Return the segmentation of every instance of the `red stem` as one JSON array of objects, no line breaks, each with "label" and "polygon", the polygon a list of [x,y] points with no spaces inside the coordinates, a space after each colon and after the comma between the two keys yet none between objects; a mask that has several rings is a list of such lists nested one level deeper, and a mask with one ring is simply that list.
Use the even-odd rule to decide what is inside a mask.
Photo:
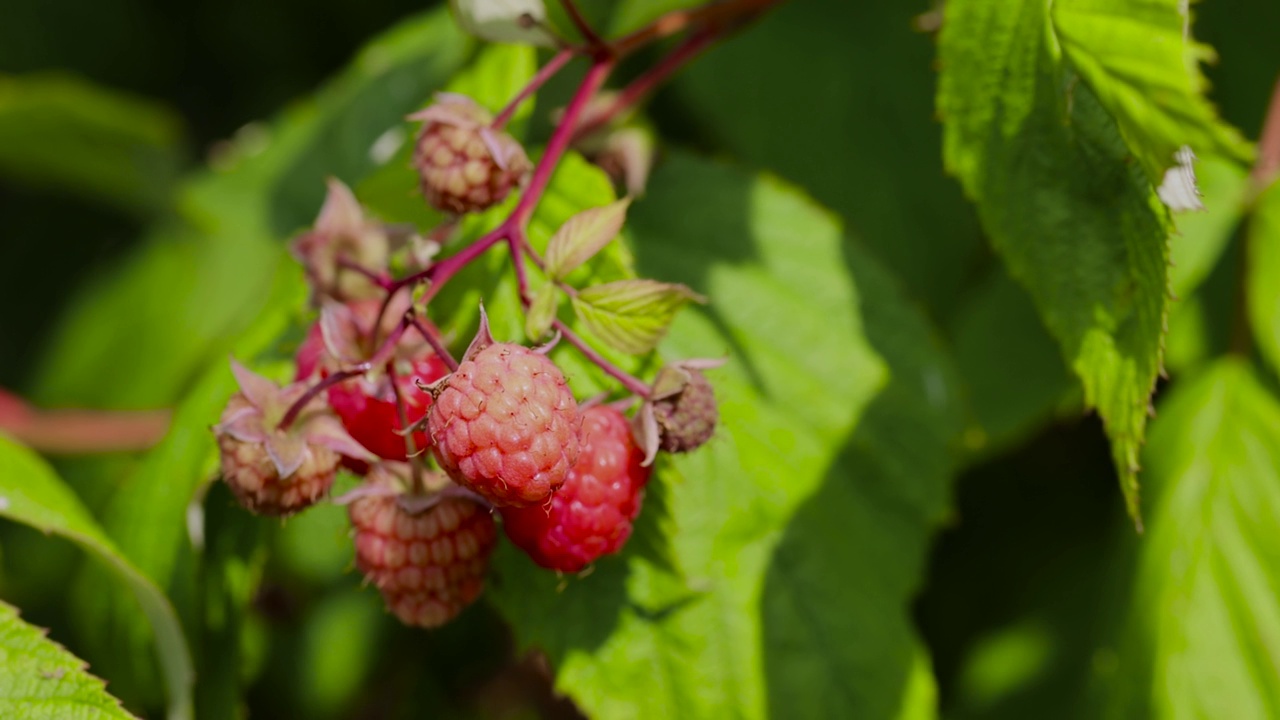
[{"label": "red stem", "polygon": [[648,385],[623,370],[604,357],[577,335],[562,321],[555,319],[552,326],[559,331],[564,339],[572,345],[585,357],[598,366],[605,372],[616,379],[629,391],[643,398],[647,398],[652,389]]},{"label": "red stem", "polygon": [[1252,175],[1252,179],[1255,190],[1261,192],[1280,172],[1280,79],[1277,79],[1266,116],[1258,147],[1258,156]]},{"label": "red stem", "polygon": [[690,36],[660,61],[622,90],[607,108],[586,118],[574,132],[575,137],[585,136],[605,125],[623,111],[637,104],[658,86],[666,81],[676,72],[719,39],[718,35],[710,31],[703,31]]},{"label": "red stem", "polygon": [[416,329],[420,333],[441,359],[448,366],[451,371],[456,371],[458,367],[458,363],[449,351],[440,340],[436,333],[429,328],[417,317],[413,316],[410,321]]},{"label": "red stem", "polygon": [[383,275],[361,265],[351,260],[344,256],[337,257],[337,265],[341,268],[347,269],[355,272],[367,278],[376,285],[385,290],[391,289],[394,283],[391,279]]},{"label": "red stem", "polygon": [[784,0],[725,0],[725,1],[689,9],[673,11],[658,18],[648,25],[612,43],[611,47],[614,57],[623,57],[659,40],[676,34],[693,27],[716,28],[717,30],[743,23]]},{"label": "red stem", "polygon": [[504,128],[520,105],[560,71],[573,57],[575,53],[573,49],[567,48],[557,53],[547,64],[543,66],[531,80],[507,105],[492,122],[492,126],[495,130]]},{"label": "red stem", "polygon": [[592,48],[597,48],[605,47],[606,44],[582,14],[573,0],[560,0],[563,7],[570,17],[575,26],[579,32]]},{"label": "red stem", "polygon": [[362,375],[367,372],[371,367],[370,363],[365,362],[347,370],[342,370],[331,374],[325,377],[309,389],[296,401],[290,407],[277,426],[281,430],[287,430],[305,406],[322,392],[333,386],[352,378]]}]

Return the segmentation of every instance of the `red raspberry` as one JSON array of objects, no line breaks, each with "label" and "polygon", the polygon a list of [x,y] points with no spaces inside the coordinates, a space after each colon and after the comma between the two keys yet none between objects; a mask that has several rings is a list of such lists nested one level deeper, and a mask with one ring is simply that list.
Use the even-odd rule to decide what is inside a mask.
[{"label": "red raspberry", "polygon": [[441,95],[433,105],[409,117],[425,122],[415,149],[414,164],[420,175],[424,194],[429,204],[441,211],[457,213],[480,212],[503,200],[532,168],[523,148],[509,135],[489,128],[492,119],[488,112],[468,98],[458,95]]},{"label": "red raspberry", "polygon": [[[405,461],[408,456],[405,437],[398,432],[422,419],[432,400],[430,394],[419,387],[417,381],[431,383],[449,374],[447,366],[415,332],[402,335],[392,359],[397,370],[395,391],[384,367],[375,368],[365,375],[331,387],[327,394],[329,403],[350,435],[376,455],[388,460]],[[338,320],[331,319],[328,339],[320,321],[314,324],[296,353],[297,377],[301,379],[316,374],[325,378],[332,371],[370,357],[378,349],[372,346],[376,340],[371,329],[380,307],[379,301],[361,301],[348,304],[344,309],[330,308],[325,311],[341,314]],[[404,310],[394,304],[384,315],[382,337],[394,330]],[[415,450],[427,450],[429,438],[424,431],[412,433]],[[395,399],[397,389],[405,406],[407,423],[401,422]],[[356,471],[362,473],[365,468],[348,463]],[[335,359],[334,354],[341,354],[342,360]]]},{"label": "red raspberry", "polygon": [[640,510],[644,487],[650,477],[651,467],[643,465],[644,453],[635,443],[628,422],[621,412],[609,406],[596,406],[583,411],[582,444],[580,455],[564,484],[551,498],[549,505],[501,509],[506,535],[542,567],[567,572],[577,572],[601,556],[618,551],[630,536],[633,521]]},{"label": "red raspberry", "polygon": [[426,627],[435,627],[445,624],[478,598],[482,590],[490,556],[496,543],[495,523],[488,509],[470,498],[444,497],[426,509],[415,513],[406,508],[401,494],[370,494],[354,501],[349,507],[349,516],[355,531],[356,564],[368,580],[378,587],[391,611],[405,624]]},{"label": "red raspberry", "polygon": [[495,343],[468,357],[437,391],[435,401],[428,412],[428,427],[439,464],[453,479],[499,506],[524,506],[541,504],[563,483],[579,453],[579,419],[577,405],[561,371],[549,359],[522,346],[508,343]]}]

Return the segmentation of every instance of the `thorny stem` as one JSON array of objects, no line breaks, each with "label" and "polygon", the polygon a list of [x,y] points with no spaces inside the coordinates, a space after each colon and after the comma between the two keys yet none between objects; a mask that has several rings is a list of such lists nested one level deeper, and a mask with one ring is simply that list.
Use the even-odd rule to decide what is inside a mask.
[{"label": "thorny stem", "polygon": [[655,65],[631,83],[603,110],[586,117],[574,131],[575,138],[587,135],[608,123],[620,113],[640,102],[659,85],[665,82],[676,72],[720,38],[716,33],[704,30],[696,33],[685,40],[670,53]]},{"label": "thorny stem", "polygon": [[365,374],[371,367],[370,363],[366,362],[349,369],[335,372],[325,377],[307,390],[299,399],[292,404],[284,416],[277,425],[278,429],[287,430],[303,409],[316,397],[322,392],[333,386],[352,378]]},{"label": "thorny stem", "polygon": [[606,45],[604,41],[585,18],[573,0],[560,0],[561,4],[579,32],[592,48],[600,48]]},{"label": "thorny stem", "polygon": [[574,57],[575,53],[573,49],[567,48],[560,51],[545,65],[541,68],[524,88],[520,91],[494,119],[491,125],[496,131],[504,128],[521,104],[553,77]]}]

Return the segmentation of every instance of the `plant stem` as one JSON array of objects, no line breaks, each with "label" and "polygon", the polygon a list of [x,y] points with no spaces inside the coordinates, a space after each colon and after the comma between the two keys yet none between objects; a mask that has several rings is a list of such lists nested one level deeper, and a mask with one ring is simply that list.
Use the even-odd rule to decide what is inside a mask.
[{"label": "plant stem", "polygon": [[560,332],[561,336],[578,350],[587,359],[598,366],[605,372],[617,380],[629,391],[643,398],[647,398],[651,391],[650,387],[646,384],[615,365],[593,348],[559,319],[555,319],[552,326]]},{"label": "plant stem", "polygon": [[608,123],[620,113],[641,101],[659,85],[665,82],[676,72],[720,38],[716,33],[705,30],[696,33],[685,40],[659,62],[631,83],[603,110],[586,117],[574,131],[575,138],[587,135]]},{"label": "plant stem", "polygon": [[365,362],[350,369],[338,371],[325,377],[310,388],[292,404],[284,416],[277,425],[278,429],[287,430],[303,409],[322,392],[333,386],[352,378],[365,374],[371,369],[371,363]]},{"label": "plant stem", "polygon": [[511,215],[498,232],[506,234],[510,227],[525,228],[560,159],[572,140],[573,130],[588,104],[601,87],[613,68],[613,61],[604,58],[593,63],[567,107],[561,120],[549,140],[546,150],[536,166],[528,186]]},{"label": "plant stem", "polygon": [[[418,451],[413,436],[414,432],[410,431],[403,435],[406,447],[406,457],[410,464],[411,480],[411,492],[416,495],[425,492],[425,487],[420,466],[415,460]],[[391,386],[400,427],[405,430],[409,430],[409,425],[406,406],[399,388],[397,374],[393,362],[388,361],[384,367]]]},{"label": "plant stem", "polygon": [[81,454],[146,450],[160,440],[168,430],[171,414],[170,410],[128,411],[106,411],[73,409],[45,410],[32,407],[16,395],[0,390],[0,430],[39,452],[55,454]]},{"label": "plant stem", "polygon": [[337,265],[341,268],[353,271],[365,277],[382,289],[387,290],[391,289],[394,282],[382,274],[378,273],[355,262],[344,256],[337,257]]},{"label": "plant stem", "polygon": [[578,31],[592,48],[597,48],[606,47],[606,44],[596,31],[590,25],[573,0],[560,0],[561,4],[571,19]]},{"label": "plant stem", "polygon": [[458,367],[457,361],[443,344],[435,332],[426,326],[420,318],[415,315],[411,316],[411,322],[417,330],[451,371],[456,371]]},{"label": "plant stem", "polygon": [[574,49],[567,48],[560,51],[545,65],[541,68],[524,88],[520,91],[494,119],[491,126],[495,129],[503,129],[521,104],[561,70],[575,54]]},{"label": "plant stem", "polygon": [[714,28],[718,31],[738,25],[751,19],[783,1],[779,0],[726,0],[718,3],[667,13],[648,25],[612,43],[611,48],[615,57],[623,57],[659,40],[693,27]]}]

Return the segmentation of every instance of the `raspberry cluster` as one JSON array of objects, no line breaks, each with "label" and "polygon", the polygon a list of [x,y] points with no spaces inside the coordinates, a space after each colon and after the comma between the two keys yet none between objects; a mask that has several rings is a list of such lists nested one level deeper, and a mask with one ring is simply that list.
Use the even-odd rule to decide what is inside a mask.
[{"label": "raspberry cluster", "polygon": [[[243,507],[262,515],[289,516],[327,498],[341,467],[362,478],[361,484],[336,502],[347,502],[358,571],[380,592],[390,612],[408,626],[436,627],[454,618],[481,595],[501,524],[506,536],[538,565],[560,572],[574,573],[623,548],[640,509],[656,451],[687,452],[708,441],[717,420],[713,391],[696,362],[675,363],[659,371],[651,386],[612,366],[563,325],[556,330],[620,383],[623,397],[579,403],[563,371],[547,356],[550,349],[494,340],[482,307],[480,327],[463,356],[456,361],[433,319],[430,298],[468,262],[504,238],[510,245],[526,313],[524,216],[517,211],[496,230],[451,256],[437,261],[439,246],[458,225],[454,219],[422,236],[371,219],[348,187],[333,179],[316,223],[290,246],[308,277],[316,317],[295,352],[293,380],[281,386],[232,361],[238,387],[213,430],[221,456],[221,476]],[[448,96],[411,117],[424,122],[414,158],[426,202],[457,215],[486,209],[523,184],[531,169],[525,151],[481,108],[467,98]],[[561,262],[580,250],[560,252]]]}]

